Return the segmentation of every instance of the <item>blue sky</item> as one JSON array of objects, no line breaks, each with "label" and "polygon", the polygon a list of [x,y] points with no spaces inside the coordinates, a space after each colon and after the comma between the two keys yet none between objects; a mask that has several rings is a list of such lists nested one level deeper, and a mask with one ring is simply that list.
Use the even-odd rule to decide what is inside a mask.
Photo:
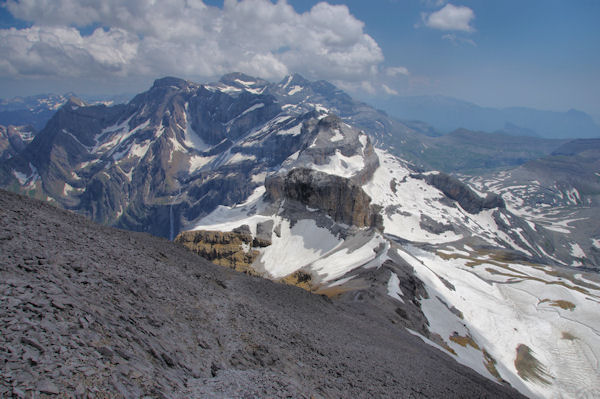
[{"label": "blue sky", "polygon": [[228,71],[238,70],[276,81],[288,72],[297,71],[312,79],[328,79],[361,99],[400,95],[441,94],[495,107],[520,106],[557,110],[582,109],[600,120],[600,0],[467,1],[419,0],[330,1],[325,4],[307,0],[290,0],[286,3],[266,0],[223,1],[163,0],[153,7],[143,0],[104,0],[88,6],[77,0],[42,0],[25,2],[2,0],[0,11],[0,51],[8,56],[0,62],[0,97],[47,92],[111,93],[144,90],[157,76],[172,75],[201,81],[213,79]]}]

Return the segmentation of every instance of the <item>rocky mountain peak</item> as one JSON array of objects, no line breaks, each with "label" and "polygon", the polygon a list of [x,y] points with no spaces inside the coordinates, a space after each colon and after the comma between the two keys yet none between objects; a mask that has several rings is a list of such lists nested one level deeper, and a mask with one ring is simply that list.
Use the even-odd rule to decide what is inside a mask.
[{"label": "rocky mountain peak", "polygon": [[369,137],[362,131],[351,126],[338,117],[332,114],[324,115],[316,113],[310,113],[309,115],[317,116],[308,120],[305,124],[306,137],[307,137],[305,146],[296,158],[290,158],[283,165],[282,171],[287,171],[297,167],[311,168],[326,173],[351,179],[357,182],[364,182],[369,179],[379,164],[378,158],[374,153],[373,147]]},{"label": "rocky mountain peak", "polygon": [[281,80],[278,85],[279,86],[284,88],[296,86],[307,87],[308,85],[309,87],[311,82],[303,77],[301,74],[297,73],[293,73],[289,75],[288,75]]},{"label": "rocky mountain peak", "polygon": [[155,80],[151,89],[158,88],[171,87],[179,89],[182,89],[191,83],[181,78],[173,77],[164,77]]},{"label": "rocky mountain peak", "polygon": [[268,81],[258,78],[247,75],[243,73],[238,72],[234,72],[222,76],[219,82],[225,85],[234,87],[242,89],[263,88],[270,84]]},{"label": "rocky mountain peak", "polygon": [[73,96],[71,96],[63,106],[64,107],[69,107],[73,108],[84,107],[88,105],[81,99],[77,97]]}]

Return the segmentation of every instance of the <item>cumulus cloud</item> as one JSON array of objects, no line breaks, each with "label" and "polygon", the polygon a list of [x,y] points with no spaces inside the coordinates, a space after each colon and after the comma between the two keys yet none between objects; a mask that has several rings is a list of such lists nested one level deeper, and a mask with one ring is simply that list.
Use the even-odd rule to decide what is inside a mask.
[{"label": "cumulus cloud", "polygon": [[133,60],[137,53],[139,45],[138,39],[127,32],[120,29],[112,29],[107,32],[102,29],[97,29],[89,36],[83,37],[77,29],[65,27],[34,27],[18,30],[13,28],[0,31],[0,52],[5,55],[0,61],[0,74],[22,76],[72,76],[77,77],[87,75],[123,75],[127,73],[126,65]]},{"label": "cumulus cloud", "polygon": [[470,25],[475,16],[473,10],[465,6],[455,6],[449,3],[437,11],[430,14],[423,14],[423,20],[425,25],[431,28],[449,31],[458,31],[471,32],[475,29]]},{"label": "cumulus cloud", "polygon": [[364,32],[364,23],[353,16],[345,5],[316,4],[310,11],[299,14],[284,0],[273,3],[269,0],[225,0],[223,8],[208,6],[200,0],[105,0],[101,2],[89,0],[8,0],[4,5],[15,17],[33,23],[29,29],[0,29],[0,76],[47,76],[52,77],[75,76],[155,76],[167,74],[185,76],[216,76],[232,71],[240,71],[270,79],[277,79],[294,70],[310,77],[361,83],[378,74],[384,57],[376,41]]}]

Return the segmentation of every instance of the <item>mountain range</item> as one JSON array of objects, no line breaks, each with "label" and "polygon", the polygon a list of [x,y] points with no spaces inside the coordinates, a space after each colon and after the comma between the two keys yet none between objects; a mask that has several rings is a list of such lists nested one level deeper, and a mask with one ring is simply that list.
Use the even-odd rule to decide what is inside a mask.
[{"label": "mountain range", "polygon": [[[0,100],[0,125],[5,126],[28,126],[36,132],[44,128],[49,119],[54,115],[54,113],[72,97],[79,97],[74,93],[71,92],[60,95],[52,94],[43,94],[31,96],[18,97]],[[104,96],[92,96],[85,99],[92,104],[98,104],[102,103],[108,105],[127,101],[131,96],[123,94],[124,95]]]},{"label": "mountain range", "polygon": [[156,80],[151,88],[125,104],[109,106],[103,104],[89,105],[73,97],[61,107],[31,142],[11,153],[0,164],[0,185],[78,212],[100,223],[170,238],[217,264],[325,295],[346,306],[364,306],[498,384],[509,384],[529,397],[582,394],[600,388],[595,365],[599,357],[597,308],[600,300],[600,282],[597,274],[600,245],[598,159],[598,139],[564,141],[460,130],[438,137],[427,125],[399,121],[351,97],[328,82],[311,82],[298,75],[291,75],[276,84],[234,72],[215,83],[201,84],[170,77]]},{"label": "mountain range", "polygon": [[523,107],[493,108],[480,106],[466,101],[444,96],[395,96],[384,101],[376,101],[377,105],[385,109],[396,118],[425,121],[441,133],[447,133],[462,128],[471,130],[491,132],[501,131],[509,134],[560,139],[585,138],[600,138],[600,127],[591,116],[581,111],[572,109],[566,112],[546,111]]}]

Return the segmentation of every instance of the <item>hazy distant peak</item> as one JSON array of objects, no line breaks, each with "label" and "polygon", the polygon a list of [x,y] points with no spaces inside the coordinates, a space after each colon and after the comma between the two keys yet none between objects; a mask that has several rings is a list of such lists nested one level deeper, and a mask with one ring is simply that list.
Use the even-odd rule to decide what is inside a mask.
[{"label": "hazy distant peak", "polygon": [[180,78],[168,76],[168,77],[159,78],[154,81],[152,89],[153,88],[166,87],[173,86],[178,88],[182,88],[188,85],[188,82],[185,80]]},{"label": "hazy distant peak", "polygon": [[295,72],[286,76],[280,81],[279,85],[285,87],[298,85],[301,86],[305,86],[309,84],[310,84],[310,82],[300,74]]},{"label": "hazy distant peak", "polygon": [[72,106],[80,107],[84,107],[88,105],[81,99],[73,95],[74,96],[70,96],[68,100],[65,104],[65,106],[69,106],[74,107]]},{"label": "hazy distant peak", "polygon": [[270,84],[266,80],[248,75],[240,72],[234,72],[221,76],[220,83],[236,87],[251,87],[264,86]]}]

